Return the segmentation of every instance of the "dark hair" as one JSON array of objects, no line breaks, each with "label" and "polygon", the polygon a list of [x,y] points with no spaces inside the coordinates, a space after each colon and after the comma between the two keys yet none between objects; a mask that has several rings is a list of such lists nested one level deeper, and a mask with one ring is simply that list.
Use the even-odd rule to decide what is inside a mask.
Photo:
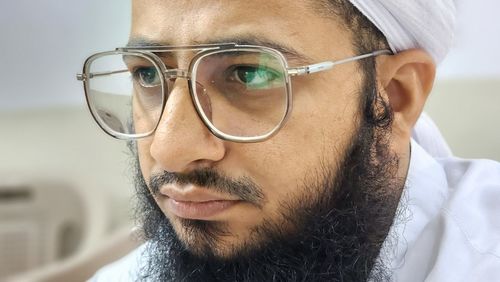
[{"label": "dark hair", "polygon": [[[382,49],[389,49],[389,45],[383,33],[348,0],[314,0],[316,6],[322,14],[328,17],[335,17],[335,19],[340,19],[340,23],[344,24],[351,34],[354,48],[358,54],[363,54]],[[393,113],[388,100],[383,97],[377,86],[377,81],[376,62],[375,58],[370,58],[358,61],[360,68],[364,75],[363,87],[362,92],[364,95],[361,100],[361,106],[365,122],[376,127],[387,128],[391,125],[393,118]]]}]

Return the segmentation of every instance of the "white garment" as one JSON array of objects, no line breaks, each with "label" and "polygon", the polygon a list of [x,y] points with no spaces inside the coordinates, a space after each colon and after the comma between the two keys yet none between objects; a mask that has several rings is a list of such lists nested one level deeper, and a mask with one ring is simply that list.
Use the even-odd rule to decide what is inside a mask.
[{"label": "white garment", "polygon": [[143,253],[146,247],[146,244],[143,244],[128,254],[124,257],[104,267],[97,272],[88,282],[143,282],[147,281],[140,281],[138,277],[141,266],[141,260],[143,257]]},{"label": "white garment", "polygon": [[[489,282],[500,281],[500,163],[487,160],[465,160],[453,157],[441,158],[433,158],[419,145],[412,139],[412,150],[409,170],[405,188],[402,195],[395,222],[381,251],[380,260],[392,268],[394,281],[413,282],[429,281],[444,282],[474,281]],[[134,281],[139,268],[143,245],[124,258],[102,269],[92,278],[91,282],[110,281]]]},{"label": "white garment", "polygon": [[433,158],[418,144],[412,140],[411,160],[405,189],[401,198],[396,220],[381,251],[381,260],[393,269],[394,281],[414,282],[427,281],[452,282],[467,281],[496,282],[500,281],[500,163],[488,160],[466,160],[453,157],[441,158]]},{"label": "white garment", "polygon": [[430,155],[435,158],[440,158],[451,157],[453,154],[446,141],[442,135],[438,128],[430,117],[423,111],[419,118],[412,131],[412,138]]}]

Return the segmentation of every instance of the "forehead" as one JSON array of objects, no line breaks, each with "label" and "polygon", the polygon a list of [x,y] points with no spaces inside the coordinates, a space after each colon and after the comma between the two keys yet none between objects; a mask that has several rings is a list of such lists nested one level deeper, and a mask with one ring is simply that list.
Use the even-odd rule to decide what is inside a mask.
[{"label": "forehead", "polygon": [[310,1],[268,0],[241,1],[229,0],[175,0],[171,1],[161,0],[133,0],[133,15],[131,40],[142,39],[164,45],[188,45],[221,42],[239,42],[234,38],[257,38],[264,42],[274,42],[280,45],[293,45],[295,50],[314,54],[315,51],[322,51],[324,47],[332,44],[332,40],[337,45],[350,46],[349,35],[345,29],[333,18],[327,18],[323,16],[314,9]]}]

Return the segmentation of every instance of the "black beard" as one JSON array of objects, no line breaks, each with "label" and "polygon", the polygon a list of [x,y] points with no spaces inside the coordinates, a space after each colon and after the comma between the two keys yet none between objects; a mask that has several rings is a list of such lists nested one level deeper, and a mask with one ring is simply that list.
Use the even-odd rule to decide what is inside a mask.
[{"label": "black beard", "polygon": [[[281,205],[283,222],[265,222],[255,229],[259,241],[249,243],[234,256],[225,259],[213,254],[218,236],[224,235],[224,227],[202,221],[186,220],[183,225],[190,228],[187,232],[198,232],[200,240],[208,242],[204,252],[193,252],[179,239],[170,222],[157,205],[143,178],[137,162],[137,198],[136,215],[148,244],[143,255],[144,263],[139,280],[158,281],[365,281],[369,279],[376,281],[390,281],[390,271],[377,258],[393,222],[404,180],[397,177],[398,157],[389,151],[389,133],[386,129],[376,128],[364,122],[352,141],[343,163],[335,170],[325,165],[316,170],[316,179],[310,176],[304,179],[303,188],[309,196]],[[199,182],[213,182],[215,176],[210,173],[198,173],[192,178]],[[186,180],[170,175],[166,179]],[[284,229],[283,225],[294,227]]]}]

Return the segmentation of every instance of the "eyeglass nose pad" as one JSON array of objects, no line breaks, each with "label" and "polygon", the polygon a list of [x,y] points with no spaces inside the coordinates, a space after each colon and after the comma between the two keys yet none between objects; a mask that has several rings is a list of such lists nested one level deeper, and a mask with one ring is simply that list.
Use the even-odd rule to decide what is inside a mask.
[{"label": "eyeglass nose pad", "polygon": [[212,120],[212,109],[211,102],[210,98],[208,94],[208,90],[200,83],[196,81],[196,90],[195,92],[200,105],[203,111],[203,112],[210,121]]}]

